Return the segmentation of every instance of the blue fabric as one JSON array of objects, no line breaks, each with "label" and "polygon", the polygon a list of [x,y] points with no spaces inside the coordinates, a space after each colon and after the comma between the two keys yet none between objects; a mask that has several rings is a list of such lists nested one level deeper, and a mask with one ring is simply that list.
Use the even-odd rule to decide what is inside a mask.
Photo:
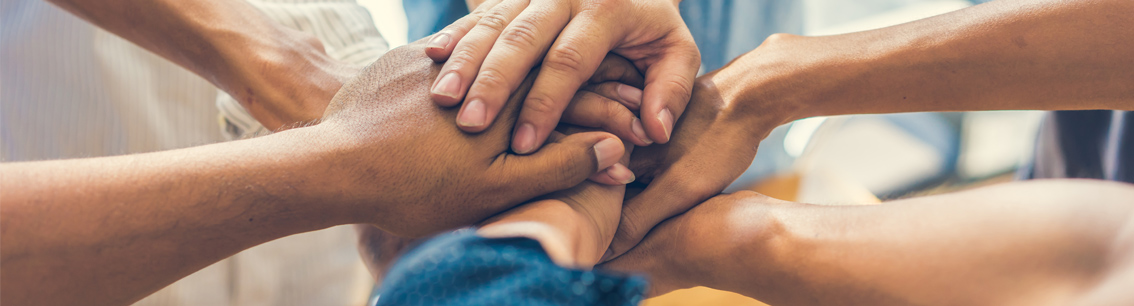
[{"label": "blue fabric", "polygon": [[1090,110],[1086,111],[1059,111],[1047,113],[1041,126],[1034,156],[1030,165],[1022,168],[1021,174],[1025,179],[1048,178],[1091,178],[1134,183],[1134,112],[1103,110]]},{"label": "blue fabric", "polygon": [[617,306],[636,305],[642,300],[647,287],[646,279],[636,276],[625,276],[596,271],[586,271],[564,268],[554,264],[537,241],[527,238],[510,238],[490,239],[477,236],[474,231],[466,230],[439,236],[428,241],[403,256],[394,266],[386,277],[376,305],[601,305]]},{"label": "blue fabric", "polygon": [[469,13],[467,6],[464,0],[403,0],[403,7],[407,16],[407,35],[408,41],[412,42],[437,32],[453,22]]}]

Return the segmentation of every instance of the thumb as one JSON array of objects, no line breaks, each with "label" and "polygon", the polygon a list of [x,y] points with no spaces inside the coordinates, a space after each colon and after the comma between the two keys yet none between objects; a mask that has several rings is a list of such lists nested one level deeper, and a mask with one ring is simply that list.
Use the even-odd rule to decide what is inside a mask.
[{"label": "thumb", "polygon": [[550,142],[531,155],[503,155],[491,167],[513,190],[518,190],[526,194],[516,195],[524,200],[540,195],[573,187],[601,169],[605,169],[617,163],[625,153],[623,142],[613,135],[605,132],[584,132],[561,137],[553,135]]}]

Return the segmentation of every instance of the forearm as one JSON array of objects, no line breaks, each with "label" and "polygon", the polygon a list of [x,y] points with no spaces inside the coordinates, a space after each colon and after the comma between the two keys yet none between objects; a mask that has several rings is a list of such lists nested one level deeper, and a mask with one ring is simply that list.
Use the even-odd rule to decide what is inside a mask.
[{"label": "forearm", "polygon": [[717,260],[710,273],[700,273],[702,285],[738,292],[774,304],[808,305],[847,304],[923,304],[954,305],[1069,304],[1102,282],[1131,255],[1129,226],[1134,218],[1134,208],[1128,204],[1134,193],[1132,186],[1096,181],[1039,181],[1001,185],[953,194],[908,199],[875,206],[830,207],[799,204],[767,205],[738,205],[728,216],[737,216],[756,209],[771,219],[751,222],[745,218],[727,218],[715,242],[741,245]]},{"label": "forearm", "polygon": [[249,3],[242,0],[213,0],[195,1],[161,0],[155,1],[135,0],[84,1],[72,0],[48,0],[108,31],[126,39],[195,73],[234,97],[270,130],[294,122],[319,118],[325,106],[346,79],[355,73],[354,69],[327,56],[320,41],[313,36],[284,26],[272,20]]},{"label": "forearm", "polygon": [[48,305],[72,304],[127,305],[195,271],[249,247],[278,238],[346,222],[343,211],[302,192],[298,186],[319,186],[311,161],[317,153],[313,148],[294,147],[299,137],[313,137],[296,131],[267,137],[166,152],[101,158],[10,164],[3,164],[2,188],[4,192],[2,246],[4,303]]},{"label": "forearm", "polygon": [[[1026,109],[1043,110],[1107,109],[1134,109],[1134,48],[1134,2],[1119,0],[1085,1],[1034,0],[1001,0],[914,22],[865,32],[809,38],[770,39],[764,46],[789,61],[790,71],[762,84],[743,84],[756,71],[766,74],[767,55],[759,49],[736,60],[733,71],[720,73],[721,81],[742,88],[733,93],[737,99],[752,104],[752,109],[769,108],[768,104],[791,103],[786,108],[789,120],[814,116],[873,113]],[[788,50],[778,50],[780,43],[796,46]]]}]

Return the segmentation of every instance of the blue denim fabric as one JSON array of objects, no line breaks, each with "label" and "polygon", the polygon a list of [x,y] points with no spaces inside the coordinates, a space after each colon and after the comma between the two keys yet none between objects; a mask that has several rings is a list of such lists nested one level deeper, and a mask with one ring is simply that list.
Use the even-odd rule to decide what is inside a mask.
[{"label": "blue denim fabric", "polygon": [[647,286],[645,279],[637,276],[618,275],[599,271],[586,271],[564,268],[554,264],[537,241],[527,238],[510,238],[490,239],[477,236],[474,231],[466,230],[438,236],[426,242],[403,256],[394,266],[386,277],[376,305],[554,305],[572,305],[625,306],[636,305],[643,299]]}]

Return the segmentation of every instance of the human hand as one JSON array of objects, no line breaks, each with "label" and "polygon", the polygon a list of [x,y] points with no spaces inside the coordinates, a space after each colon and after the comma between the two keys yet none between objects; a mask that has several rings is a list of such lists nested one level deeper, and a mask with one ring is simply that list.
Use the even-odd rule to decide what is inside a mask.
[{"label": "human hand", "polygon": [[761,244],[748,242],[768,241],[774,234],[775,221],[768,210],[776,205],[790,203],[748,191],[742,191],[737,193],[717,195],[685,212],[658,225],[638,244],[623,255],[597,266],[601,269],[632,273],[642,273],[649,276],[651,283],[649,297],[657,296],[676,290],[702,286],[720,288],[719,284],[739,285],[744,282],[733,282],[731,273],[746,274],[755,273],[756,270],[740,270],[732,271],[729,259],[738,257],[755,258]]},{"label": "human hand", "polygon": [[800,100],[811,99],[807,86],[833,82],[810,73],[816,69],[802,69],[813,65],[813,59],[798,59],[800,52],[797,36],[773,35],[760,46],[720,69],[700,77],[695,81],[689,109],[678,123],[671,143],[641,148],[631,161],[630,167],[638,177],[638,181],[649,184],[642,193],[626,201],[619,230],[605,260],[611,259],[630,249],[658,223],[682,212],[722,191],[748,168],[756,154],[759,143],[777,126],[799,119],[805,104]]},{"label": "human hand", "polygon": [[289,29],[277,29],[283,32],[269,39],[260,39],[253,42],[256,46],[242,46],[225,58],[228,66],[227,73],[216,76],[215,84],[234,98],[259,122],[269,130],[276,131],[315,121],[322,117],[325,108],[343,84],[359,73],[360,67],[333,59],[326,54],[322,42],[310,34]]},{"label": "human hand", "polygon": [[524,154],[537,150],[556,126],[576,91],[595,71],[606,54],[612,52],[628,58],[646,74],[644,93],[641,97],[641,120],[627,118],[611,124],[622,128],[610,131],[637,145],[668,142],[675,122],[682,114],[689,100],[692,83],[700,64],[699,53],[674,1],[642,0],[576,0],[568,1],[546,0],[491,0],[482,4],[473,12],[433,36],[426,51],[433,60],[446,61],[432,88],[433,99],[442,106],[452,106],[465,101],[456,120],[461,129],[470,132],[479,132],[488,129],[501,110],[511,92],[518,87],[532,66],[542,61],[542,68],[531,92],[527,95],[515,127],[512,145],[514,151]]},{"label": "human hand", "polygon": [[[618,224],[625,189],[625,185],[601,185],[588,180],[574,187],[550,194],[507,211],[485,222],[477,231],[481,236],[497,238],[523,236],[539,241],[552,260],[561,266],[589,269],[596,264],[605,251],[613,237]],[[626,143],[626,153],[620,162],[626,163],[633,148],[632,144]],[[564,137],[559,132],[553,132],[550,138],[554,141]],[[571,129],[568,134],[575,133],[578,129]]]},{"label": "human hand", "polygon": [[508,153],[508,143],[511,124],[519,110],[519,102],[532,80],[525,83],[502,112],[502,123],[480,134],[470,135],[449,124],[456,116],[455,112],[439,108],[429,101],[428,85],[441,68],[425,56],[423,44],[412,44],[392,51],[364,70],[335,96],[322,123],[311,127],[331,153],[328,169],[322,169],[321,186],[310,188],[323,191],[326,201],[347,207],[356,223],[372,223],[393,234],[415,237],[472,224],[536,196],[575,186],[600,169],[611,167],[623,156],[624,149],[621,141],[609,133],[593,132],[573,134],[550,144],[538,154],[519,156]]}]

